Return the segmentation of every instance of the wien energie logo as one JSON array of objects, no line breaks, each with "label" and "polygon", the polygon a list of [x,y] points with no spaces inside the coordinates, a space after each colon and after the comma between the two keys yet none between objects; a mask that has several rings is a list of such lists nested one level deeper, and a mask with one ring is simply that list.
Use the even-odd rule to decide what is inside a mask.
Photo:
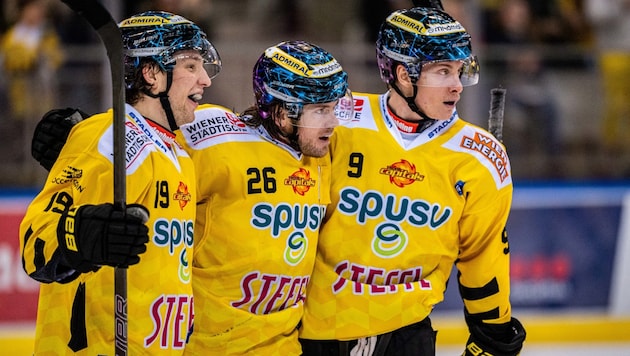
[{"label": "wien energie logo", "polygon": [[389,176],[390,183],[402,188],[403,187],[411,184],[417,181],[423,181],[425,176],[417,172],[415,165],[406,160],[403,159],[400,161],[392,164],[384,168],[381,168],[379,172],[381,174]]},{"label": "wien energie logo", "polygon": [[463,136],[460,146],[468,150],[476,152],[487,158],[495,170],[497,175],[501,182],[503,182],[509,177],[510,173],[508,167],[509,162],[506,153],[500,145],[489,136],[478,133],[475,133],[474,137]]},{"label": "wien energie logo", "polygon": [[316,185],[316,180],[310,178],[310,172],[304,168],[300,168],[299,170],[293,173],[287,178],[284,180],[284,184],[292,187],[293,191],[299,195],[304,196],[310,189]]},{"label": "wien energie logo", "polygon": [[190,193],[189,193],[187,185],[180,181],[177,190],[173,195],[173,199],[179,202],[179,206],[182,211],[184,208],[192,198]]}]

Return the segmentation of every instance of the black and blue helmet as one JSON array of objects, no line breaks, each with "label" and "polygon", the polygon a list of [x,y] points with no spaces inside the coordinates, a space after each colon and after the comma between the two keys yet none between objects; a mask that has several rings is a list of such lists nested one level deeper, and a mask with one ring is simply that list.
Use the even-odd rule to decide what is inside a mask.
[{"label": "black and blue helmet", "polygon": [[205,33],[193,22],[179,15],[161,11],[148,11],[133,16],[118,23],[122,34],[124,50],[126,79],[128,84],[135,70],[140,64],[142,58],[151,58],[160,65],[163,70],[171,71],[175,63],[174,53],[184,50],[197,50],[204,59],[206,69],[210,78],[214,77],[221,71],[221,59],[214,46],[209,42]]},{"label": "black and blue helmet", "polygon": [[417,7],[410,9],[395,11],[388,16],[381,26],[376,44],[377,60],[382,80],[391,85],[395,79],[394,75],[396,65],[400,64],[404,65],[414,83],[418,80],[423,66],[428,63],[442,61],[460,61],[464,63],[460,77],[463,86],[476,84],[479,76],[479,66],[476,57],[472,54],[471,37],[461,24],[445,12],[434,8]]},{"label": "black and blue helmet", "polygon": [[289,110],[289,116],[295,119],[299,118],[303,105],[310,104],[333,102],[347,95],[348,87],[348,76],[342,67],[332,55],[318,46],[302,41],[286,41],[266,49],[255,64],[253,71],[253,86],[258,112],[264,118],[270,117],[271,107],[276,104],[282,104]]}]

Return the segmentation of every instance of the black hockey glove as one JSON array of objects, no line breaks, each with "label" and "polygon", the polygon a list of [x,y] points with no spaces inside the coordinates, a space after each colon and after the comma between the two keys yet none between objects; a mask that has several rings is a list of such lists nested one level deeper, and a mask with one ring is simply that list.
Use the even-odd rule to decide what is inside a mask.
[{"label": "black hockey glove", "polygon": [[54,109],[44,114],[42,118],[35,128],[31,145],[31,153],[34,159],[38,161],[48,172],[57,159],[60,152],[63,147],[72,128],[75,124],[90,116],[79,109],[69,107],[64,109]]},{"label": "black hockey glove", "polygon": [[526,335],[525,329],[522,325],[516,318],[512,318],[510,323],[495,325],[472,321],[469,318],[467,321],[470,333],[463,356],[514,356],[519,354],[522,348]]},{"label": "black hockey glove", "polygon": [[83,205],[64,214],[58,223],[57,234],[60,248],[64,258],[65,264],[79,272],[86,272],[93,271],[104,265],[125,268],[140,261],[139,255],[145,252],[148,239],[148,228],[145,224],[149,215],[147,209],[140,205],[132,204],[127,207],[127,214],[115,209],[111,203],[96,205]]}]

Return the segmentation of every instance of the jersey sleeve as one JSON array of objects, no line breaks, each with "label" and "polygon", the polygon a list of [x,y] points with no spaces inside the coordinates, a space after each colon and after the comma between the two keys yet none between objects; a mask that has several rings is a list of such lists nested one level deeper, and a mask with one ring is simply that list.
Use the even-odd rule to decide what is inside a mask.
[{"label": "jersey sleeve", "polygon": [[78,125],[85,126],[80,130],[73,130],[68,141],[62,150],[58,159],[52,168],[41,191],[30,204],[20,226],[20,245],[24,270],[31,278],[44,283],[58,282],[63,283],[71,281],[78,277],[79,273],[64,265],[57,237],[57,227],[62,214],[75,206],[89,203],[94,204],[113,201],[113,187],[112,165],[105,157],[89,150],[95,137],[95,130],[100,130],[98,119],[92,118]]},{"label": "jersey sleeve", "polygon": [[475,320],[496,324],[509,322],[511,318],[509,272],[509,247],[507,237],[506,225],[511,205],[512,195],[512,187],[511,183],[499,188],[491,181],[480,179],[477,183],[467,182],[464,193],[467,197],[466,208],[459,223],[460,233],[460,250],[456,264],[458,271],[458,282],[460,292],[467,314]]}]

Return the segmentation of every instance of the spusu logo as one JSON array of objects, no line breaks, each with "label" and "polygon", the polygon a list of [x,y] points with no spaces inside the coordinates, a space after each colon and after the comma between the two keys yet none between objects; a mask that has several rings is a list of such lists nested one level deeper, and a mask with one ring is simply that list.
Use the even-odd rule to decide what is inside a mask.
[{"label": "spusu logo", "polygon": [[299,170],[293,173],[288,177],[284,180],[284,184],[287,185],[292,186],[293,191],[299,195],[304,196],[310,189],[316,185],[316,180],[310,178],[310,172],[304,168],[300,168]]},{"label": "spusu logo", "polygon": [[402,188],[415,182],[424,180],[424,175],[417,172],[415,165],[406,160],[402,159],[399,161],[380,169],[379,173],[385,175],[389,176],[390,183]]}]

